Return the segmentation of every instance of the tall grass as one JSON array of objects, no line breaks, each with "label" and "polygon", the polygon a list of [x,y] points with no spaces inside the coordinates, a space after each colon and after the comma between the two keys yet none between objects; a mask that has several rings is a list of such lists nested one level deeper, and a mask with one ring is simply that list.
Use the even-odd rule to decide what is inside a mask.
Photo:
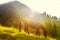
[{"label": "tall grass", "polygon": [[28,34],[26,33],[22,30],[23,31],[19,32],[18,29],[10,27],[11,28],[5,27],[4,27],[0,25],[0,40],[55,40],[57,39],[53,39],[49,37],[45,38],[42,36],[38,37],[38,36],[32,34]]}]

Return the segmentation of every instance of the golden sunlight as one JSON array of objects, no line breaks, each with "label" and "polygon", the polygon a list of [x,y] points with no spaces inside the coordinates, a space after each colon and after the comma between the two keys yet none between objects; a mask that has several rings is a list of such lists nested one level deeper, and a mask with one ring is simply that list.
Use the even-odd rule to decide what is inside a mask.
[{"label": "golden sunlight", "polygon": [[60,0],[17,0],[23,3],[28,6],[34,10],[39,12],[42,13],[46,11],[47,14],[54,16],[60,17],[59,13],[60,13],[59,9],[60,11],[60,5],[59,7],[60,3]]}]

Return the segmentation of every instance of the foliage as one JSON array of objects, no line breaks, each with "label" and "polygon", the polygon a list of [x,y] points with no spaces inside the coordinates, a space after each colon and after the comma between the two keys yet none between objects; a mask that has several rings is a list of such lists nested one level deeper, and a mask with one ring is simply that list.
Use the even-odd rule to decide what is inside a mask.
[{"label": "foliage", "polygon": [[42,37],[34,36],[33,34],[33,36],[26,33],[20,32],[16,29],[15,28],[11,28],[5,27],[0,26],[0,40],[49,40],[51,39]]}]

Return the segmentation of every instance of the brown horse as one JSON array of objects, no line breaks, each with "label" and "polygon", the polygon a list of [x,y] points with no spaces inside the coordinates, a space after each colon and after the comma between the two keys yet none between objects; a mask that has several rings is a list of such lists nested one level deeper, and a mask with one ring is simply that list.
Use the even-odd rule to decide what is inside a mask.
[{"label": "brown horse", "polygon": [[40,29],[42,30],[45,37],[47,37],[47,31],[41,23],[30,22],[26,22],[25,25],[25,30],[24,31],[28,33],[29,33],[28,29],[29,31],[29,27],[31,27],[35,29],[36,29],[36,30],[35,34],[39,36],[40,36],[39,28]]},{"label": "brown horse", "polygon": [[[30,26],[31,28],[36,29],[35,34],[38,36],[40,36],[40,30],[39,32],[40,28],[42,30],[45,37],[47,37],[47,31],[41,23],[30,22],[32,21],[28,22],[27,21],[23,23],[25,24],[24,28],[24,31],[29,34],[31,33],[28,31]],[[17,27],[21,33],[21,31],[22,25],[20,24],[24,21],[18,20],[17,23]]]}]

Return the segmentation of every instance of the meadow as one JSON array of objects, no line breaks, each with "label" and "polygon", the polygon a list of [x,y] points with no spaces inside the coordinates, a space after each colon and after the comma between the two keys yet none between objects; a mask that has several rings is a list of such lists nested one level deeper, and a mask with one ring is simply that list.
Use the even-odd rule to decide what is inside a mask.
[{"label": "meadow", "polygon": [[[32,34],[28,34],[23,31],[21,32],[18,31],[18,29],[12,27],[8,28],[9,27],[2,27],[0,24],[0,40],[55,40],[57,39],[48,38],[50,37],[44,38],[46,37],[40,36],[40,37]],[[60,39],[59,36],[60,38],[60,31],[59,33],[60,28],[58,28],[58,36],[59,34],[58,39]]]}]

